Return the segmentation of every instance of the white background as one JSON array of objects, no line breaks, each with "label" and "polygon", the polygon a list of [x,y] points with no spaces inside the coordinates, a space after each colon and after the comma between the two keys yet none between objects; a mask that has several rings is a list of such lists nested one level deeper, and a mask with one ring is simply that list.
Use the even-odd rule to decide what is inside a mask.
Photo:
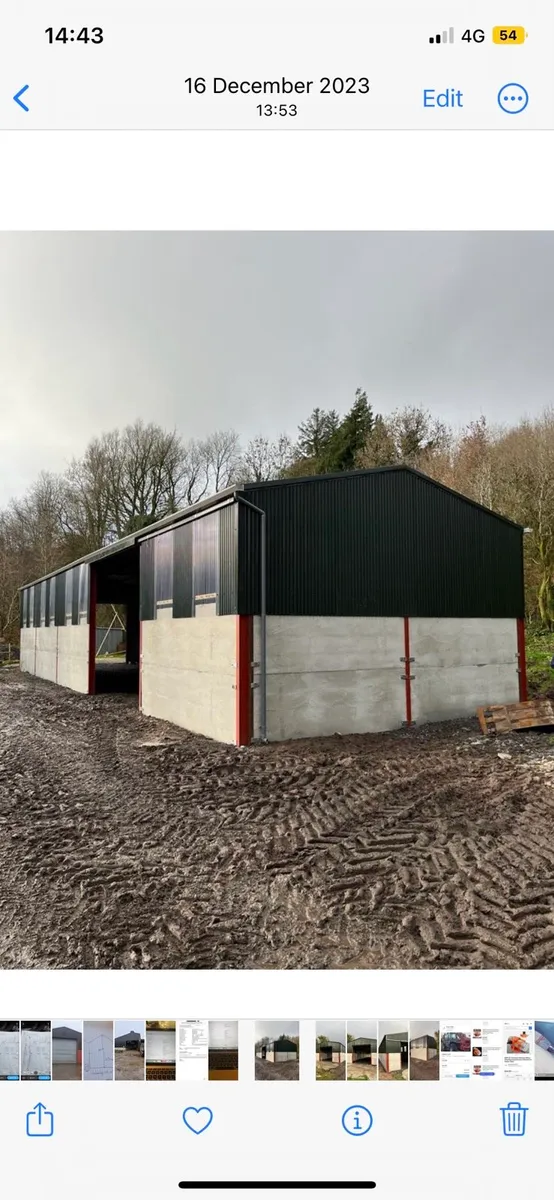
[{"label": "white background", "polygon": [[65,1007],[85,1018],[124,1019],[128,1011],[139,1012],[149,1019],[174,1019],[186,1017],[186,1010],[214,1019],[249,1018],[260,1020],[310,1018],[320,1019],[425,1018],[434,1015],[444,1019],[456,1013],[470,1015],[476,1012],[495,1019],[525,1012],[532,1018],[554,1019],[554,997],[551,972],[515,971],[506,972],[478,971],[328,971],[193,971],[13,971],[0,973],[2,1019],[50,1019],[50,1014]]},{"label": "white background", "polygon": [[266,133],[7,133],[0,134],[0,157],[3,183],[0,192],[0,227],[8,229],[230,229],[234,230],[297,229],[551,229],[554,215],[554,133],[401,133]]}]

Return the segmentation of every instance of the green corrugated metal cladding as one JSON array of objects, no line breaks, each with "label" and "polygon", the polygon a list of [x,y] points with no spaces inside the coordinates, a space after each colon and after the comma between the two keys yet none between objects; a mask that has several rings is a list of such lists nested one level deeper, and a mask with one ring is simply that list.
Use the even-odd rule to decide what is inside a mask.
[{"label": "green corrugated metal cladding", "polygon": [[[523,560],[523,529],[410,469],[404,466],[245,487],[244,496],[267,513],[267,612],[274,615],[393,616],[509,618],[524,617]],[[243,614],[259,612],[259,516],[240,505],[238,611]]]}]

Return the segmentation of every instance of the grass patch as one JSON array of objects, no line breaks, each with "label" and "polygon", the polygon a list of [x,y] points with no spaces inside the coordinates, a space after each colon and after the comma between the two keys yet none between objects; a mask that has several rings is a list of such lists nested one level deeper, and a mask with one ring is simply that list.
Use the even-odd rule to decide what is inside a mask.
[{"label": "grass patch", "polygon": [[535,625],[528,625],[526,629],[526,657],[528,688],[530,697],[548,695],[554,692],[554,671],[550,666],[550,661],[554,654],[554,633]]}]

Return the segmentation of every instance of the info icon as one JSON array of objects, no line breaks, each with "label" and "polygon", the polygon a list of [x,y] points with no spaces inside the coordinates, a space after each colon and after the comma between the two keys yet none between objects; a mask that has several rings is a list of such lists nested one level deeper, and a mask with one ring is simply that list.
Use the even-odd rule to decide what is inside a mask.
[{"label": "info icon", "polygon": [[367,1134],[373,1126],[373,1117],[370,1111],[366,1107],[359,1105],[353,1105],[346,1109],[342,1116],[342,1126],[347,1134],[358,1137]]}]

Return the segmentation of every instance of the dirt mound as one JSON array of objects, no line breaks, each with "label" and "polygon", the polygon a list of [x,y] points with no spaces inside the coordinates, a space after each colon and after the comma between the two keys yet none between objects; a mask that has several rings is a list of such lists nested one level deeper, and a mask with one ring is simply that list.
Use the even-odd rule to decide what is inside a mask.
[{"label": "dirt mound", "polygon": [[299,1079],[299,1063],[291,1061],[279,1063],[275,1063],[256,1058],[255,1063],[255,1079],[259,1081],[279,1080],[286,1081],[295,1081]]},{"label": "dirt mound", "polygon": [[0,673],[0,967],[115,968],[541,968],[554,966],[554,751],[548,734],[528,733],[494,741],[482,738],[475,720],[384,734],[312,740],[244,749],[224,746],[139,715],[133,696],[83,697],[32,678]]}]

